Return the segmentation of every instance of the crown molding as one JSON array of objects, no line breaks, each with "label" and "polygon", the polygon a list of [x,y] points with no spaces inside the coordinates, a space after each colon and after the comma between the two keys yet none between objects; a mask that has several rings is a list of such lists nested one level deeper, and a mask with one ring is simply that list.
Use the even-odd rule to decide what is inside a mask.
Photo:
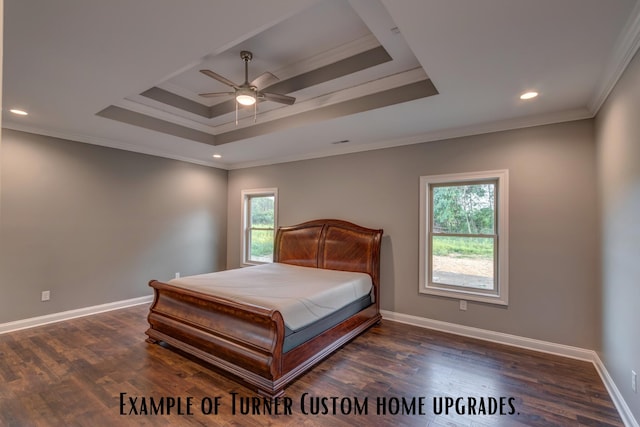
[{"label": "crown molding", "polygon": [[640,1],[636,1],[635,5],[631,12],[629,17],[615,44],[614,48],[606,65],[603,75],[593,96],[588,105],[590,111],[594,117],[606,100],[627,67],[640,47]]},{"label": "crown molding", "polygon": [[156,148],[134,146],[125,142],[50,129],[32,127],[13,122],[3,122],[4,128],[69,140],[161,157],[211,167],[228,170],[233,170],[327,157],[429,142],[483,134],[585,119],[593,118],[593,114],[587,109],[576,109],[550,114],[528,117],[517,118],[501,121],[426,133],[404,138],[357,144],[345,144],[306,154],[281,157],[274,159],[245,162],[229,163],[202,160],[178,155],[160,150]]},{"label": "crown molding", "polygon": [[380,141],[369,143],[340,145],[329,149],[301,155],[288,156],[277,159],[236,163],[227,165],[229,170],[243,169],[247,168],[320,158],[353,153],[431,142],[456,138],[490,133],[532,127],[572,121],[593,118],[592,114],[585,108],[543,115],[524,117],[445,130],[426,133],[404,138]]},{"label": "crown molding", "polygon": [[74,142],[85,143],[115,149],[181,161],[194,164],[228,170],[230,166],[225,163],[213,161],[205,161],[189,157],[182,156],[161,150],[157,148],[143,147],[125,142],[111,139],[94,137],[76,133],[39,127],[29,126],[19,123],[3,121],[2,127],[8,129],[66,140]]}]

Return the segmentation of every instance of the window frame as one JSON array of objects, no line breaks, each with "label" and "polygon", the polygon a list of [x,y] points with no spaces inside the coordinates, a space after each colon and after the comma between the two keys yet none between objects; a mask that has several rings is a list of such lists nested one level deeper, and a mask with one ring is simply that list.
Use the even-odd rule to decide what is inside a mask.
[{"label": "window frame", "polygon": [[[420,241],[419,256],[419,293],[463,300],[468,300],[501,305],[508,305],[508,225],[509,221],[508,210],[508,170],[495,170],[489,171],[424,176],[420,176],[420,212],[419,237]],[[432,275],[431,236],[432,210],[431,190],[433,186],[461,185],[466,184],[470,185],[487,183],[489,181],[496,181],[495,194],[494,230],[495,234],[494,247],[494,271],[495,289],[491,291],[478,290],[468,287],[435,283],[431,281]],[[473,235],[482,238],[484,234]]]},{"label": "window frame", "polygon": [[[250,205],[250,200],[255,197],[265,197],[274,196],[274,222],[273,235],[275,244],[275,236],[278,226],[278,188],[260,188],[258,189],[253,189],[241,190],[241,204],[242,219],[241,242],[241,266],[252,266],[271,263],[274,261],[256,261],[250,259],[251,237],[251,231],[255,229],[250,226]],[[261,230],[272,230],[269,228],[258,228]]]}]

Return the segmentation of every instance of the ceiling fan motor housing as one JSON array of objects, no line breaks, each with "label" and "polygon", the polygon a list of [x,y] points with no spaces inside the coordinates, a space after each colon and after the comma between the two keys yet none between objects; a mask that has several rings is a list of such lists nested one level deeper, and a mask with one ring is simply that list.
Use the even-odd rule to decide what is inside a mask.
[{"label": "ceiling fan motor housing", "polygon": [[246,62],[251,61],[253,57],[252,52],[243,50],[243,51],[240,52],[240,57]]}]

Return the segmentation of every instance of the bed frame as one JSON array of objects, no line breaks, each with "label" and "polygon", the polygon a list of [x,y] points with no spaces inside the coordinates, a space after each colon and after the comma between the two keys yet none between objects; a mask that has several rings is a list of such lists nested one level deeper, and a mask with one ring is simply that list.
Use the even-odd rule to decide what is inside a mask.
[{"label": "bed frame", "polygon": [[278,229],[275,239],[274,261],[301,266],[368,273],[373,281],[373,301],[371,305],[308,341],[284,353],[285,325],[280,311],[249,304],[245,304],[180,288],[154,280],[149,283],[155,293],[148,317],[150,327],[146,332],[148,343],[163,342],[205,361],[242,383],[268,397],[277,397],[284,393],[284,388],[298,377],[346,343],[379,321],[381,317],[379,308],[380,280],[379,276],[381,239],[383,231],[366,228],[345,221],[322,219]]}]

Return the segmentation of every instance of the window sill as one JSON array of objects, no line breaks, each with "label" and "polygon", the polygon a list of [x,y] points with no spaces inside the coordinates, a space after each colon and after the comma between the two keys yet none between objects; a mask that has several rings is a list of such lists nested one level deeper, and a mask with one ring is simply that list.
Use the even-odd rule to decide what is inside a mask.
[{"label": "window sill", "polygon": [[256,266],[274,263],[272,262],[261,262],[255,261],[257,262],[242,262],[240,266],[241,268],[248,267]]},{"label": "window sill", "polygon": [[508,299],[506,295],[499,295],[476,292],[472,290],[467,291],[465,290],[454,290],[442,288],[434,286],[422,287],[419,292],[422,294],[432,295],[461,300],[473,301],[497,305],[508,306]]}]

